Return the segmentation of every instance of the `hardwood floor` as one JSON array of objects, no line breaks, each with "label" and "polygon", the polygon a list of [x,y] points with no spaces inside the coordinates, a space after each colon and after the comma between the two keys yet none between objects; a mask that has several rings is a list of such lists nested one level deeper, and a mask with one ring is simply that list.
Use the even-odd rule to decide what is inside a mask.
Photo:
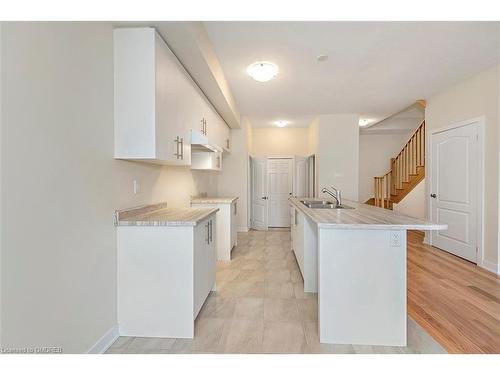
[{"label": "hardwood floor", "polygon": [[481,268],[469,262],[433,247],[423,244],[423,234],[416,232],[408,232],[408,314],[450,353],[500,353],[500,277]]}]

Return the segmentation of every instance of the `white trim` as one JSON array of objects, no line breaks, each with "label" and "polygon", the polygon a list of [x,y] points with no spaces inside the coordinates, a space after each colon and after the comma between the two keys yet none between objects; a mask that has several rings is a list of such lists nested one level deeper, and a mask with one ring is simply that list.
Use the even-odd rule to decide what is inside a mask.
[{"label": "white trim", "polygon": [[249,228],[247,227],[238,227],[237,230],[237,232],[248,232],[249,230]]},{"label": "white trim", "polygon": [[[426,138],[426,150],[428,150],[426,157],[426,166],[427,192],[427,206],[429,219],[432,220],[432,216],[431,199],[429,199],[430,191],[432,184],[432,137],[439,133],[466,126],[476,124],[478,129],[478,177],[478,181],[476,201],[477,214],[476,243],[478,250],[476,256],[476,261],[477,265],[491,271],[488,267],[492,267],[493,263],[485,264],[484,253],[483,251],[484,247],[484,195],[484,139],[485,115],[467,120],[458,122],[436,129],[430,130],[430,136]],[[432,236],[426,234],[425,239],[428,240],[428,244],[432,246]],[[499,268],[493,266],[496,274]]]},{"label": "white trim", "polygon": [[484,259],[481,267],[489,271],[498,275],[500,275],[500,264],[496,264],[485,259]]},{"label": "white trim", "polygon": [[115,325],[108,331],[89,349],[88,348],[87,354],[99,354],[103,353],[118,339],[119,335],[119,326]]}]

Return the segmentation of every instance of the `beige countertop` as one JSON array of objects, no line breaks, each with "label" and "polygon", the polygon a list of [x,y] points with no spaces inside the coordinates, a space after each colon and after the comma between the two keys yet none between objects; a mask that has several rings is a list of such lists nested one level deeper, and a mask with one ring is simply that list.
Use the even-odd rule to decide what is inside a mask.
[{"label": "beige countertop", "polygon": [[156,204],[143,206],[120,210],[115,213],[117,226],[196,226],[199,222],[218,211],[218,208],[167,208],[167,203]]},{"label": "beige countertop", "polygon": [[[439,224],[424,220],[400,214],[387,209],[377,207],[349,200],[342,200],[342,204],[353,207],[355,209],[311,209],[302,204],[299,200],[315,200],[320,201],[324,199],[316,198],[297,198],[293,197],[289,199],[292,205],[297,208],[318,225],[319,228],[343,229],[368,229],[391,230],[447,230],[447,224]],[[325,200],[330,200],[326,197]]]},{"label": "beige countertop", "polygon": [[195,198],[192,198],[191,201],[192,204],[230,204],[234,202],[240,198],[238,197],[199,197]]}]

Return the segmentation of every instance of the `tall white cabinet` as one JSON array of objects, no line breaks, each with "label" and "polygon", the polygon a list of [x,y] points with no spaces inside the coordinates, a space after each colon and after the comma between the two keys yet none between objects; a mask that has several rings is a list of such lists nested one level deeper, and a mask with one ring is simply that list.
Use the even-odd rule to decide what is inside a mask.
[{"label": "tall white cabinet", "polygon": [[230,131],[227,125],[155,29],[147,27],[138,28],[118,28],[114,30],[114,98],[115,158],[173,165],[191,165],[191,130],[200,132],[207,136],[209,143],[228,152],[230,148]]}]

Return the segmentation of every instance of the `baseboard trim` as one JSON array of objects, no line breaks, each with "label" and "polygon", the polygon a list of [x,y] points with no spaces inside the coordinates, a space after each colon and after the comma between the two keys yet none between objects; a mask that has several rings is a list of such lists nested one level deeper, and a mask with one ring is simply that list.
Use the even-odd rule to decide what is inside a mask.
[{"label": "baseboard trim", "polygon": [[119,336],[119,329],[118,325],[115,325],[100,338],[87,352],[87,354],[99,354],[103,353],[116,341]]},{"label": "baseboard trim", "polygon": [[489,271],[498,275],[500,275],[500,265],[498,264],[496,264],[487,260],[483,260],[481,265],[480,263],[479,266]]},{"label": "baseboard trim", "polygon": [[249,228],[247,227],[238,227],[237,230],[237,232],[248,232],[249,230]]}]

